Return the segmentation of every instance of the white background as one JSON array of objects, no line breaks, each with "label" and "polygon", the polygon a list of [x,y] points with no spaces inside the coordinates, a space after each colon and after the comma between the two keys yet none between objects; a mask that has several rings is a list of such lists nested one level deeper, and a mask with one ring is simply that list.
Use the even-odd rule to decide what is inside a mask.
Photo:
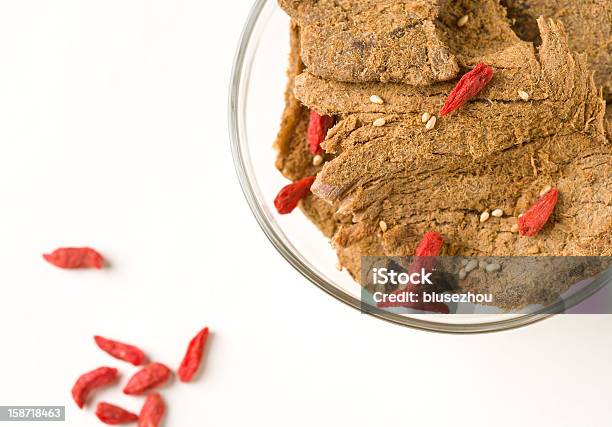
[{"label": "white background", "polygon": [[[135,369],[102,353],[94,346],[91,335],[100,334],[138,344],[156,360],[177,368],[189,338],[206,324],[214,331],[203,372],[192,385],[175,382],[161,390],[169,407],[166,426],[364,426],[368,425],[553,426],[610,426],[612,318],[603,316],[560,317],[514,331],[480,336],[452,336],[414,331],[364,316],[332,299],[307,282],[276,253],[254,221],[239,188],[231,159],[226,124],[227,87],[235,47],[251,1],[218,2],[187,0],[5,0],[0,2],[0,311],[0,405],[67,405],[67,426],[100,426],[91,409],[79,411],[69,397],[72,383],[80,373],[104,364],[121,368],[123,384]],[[65,272],[43,263],[41,254],[62,245],[90,245],[99,249],[113,265],[105,271]],[[143,399],[122,396],[117,387],[95,396],[138,412]]]}]

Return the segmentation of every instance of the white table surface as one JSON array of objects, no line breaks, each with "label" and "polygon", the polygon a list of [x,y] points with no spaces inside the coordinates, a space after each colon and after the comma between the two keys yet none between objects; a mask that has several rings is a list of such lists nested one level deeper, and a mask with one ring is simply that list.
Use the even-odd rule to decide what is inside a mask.
[{"label": "white table surface", "polygon": [[[70,399],[70,388],[78,374],[103,364],[120,367],[124,381],[135,369],[103,354],[93,344],[92,335],[101,334],[141,345],[154,359],[176,367],[191,336],[205,324],[214,331],[202,376],[193,385],[175,383],[161,390],[169,407],[166,426],[368,426],[372,425],[549,426],[608,426],[611,421],[612,318],[607,316],[558,317],[520,330],[480,336],[452,336],[415,331],[372,319],[333,300],[305,280],[276,253],[252,218],[237,182],[230,153],[226,121],[227,84],[236,43],[251,1],[217,2],[186,0],[24,0],[0,2],[0,191],[2,202],[0,218],[0,317],[2,341],[0,355],[0,405],[66,405],[68,426],[100,426],[91,409],[79,411]],[[112,268],[103,271],[67,272],[53,268],[41,260],[41,253],[63,245],[93,245],[112,262]],[[138,412],[143,400],[120,395],[119,388],[106,390],[95,396]]]}]

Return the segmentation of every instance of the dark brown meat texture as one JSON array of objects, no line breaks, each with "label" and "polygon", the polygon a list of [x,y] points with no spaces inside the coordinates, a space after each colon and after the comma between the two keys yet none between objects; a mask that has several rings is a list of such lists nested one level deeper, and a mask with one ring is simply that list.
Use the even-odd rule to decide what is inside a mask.
[{"label": "dark brown meat texture", "polygon": [[[436,113],[455,82],[439,83],[427,86],[412,86],[401,83],[349,82],[327,79],[307,68],[298,76],[290,74],[290,88],[295,77],[295,94],[304,104],[323,113],[338,115],[341,121],[329,132],[325,145],[327,162],[313,187],[318,214],[309,217],[332,234],[341,264],[358,280],[362,255],[411,255],[423,233],[432,229],[444,234],[446,255],[611,255],[612,233],[611,149],[606,137],[605,109],[584,56],[571,54],[562,28],[553,22],[540,21],[542,44],[539,53],[513,33],[497,1],[464,1],[442,2],[436,24],[442,39],[462,67],[469,67],[483,60],[494,67],[496,74],[489,87],[463,109],[440,121],[434,130],[427,132],[420,121],[421,112]],[[529,208],[544,185],[557,185],[561,195],[554,217],[537,238],[523,238],[510,231],[520,213]],[[544,290],[525,289],[522,294],[509,283],[507,292],[501,287],[493,289],[497,303],[509,310],[535,302],[548,302],[563,290],[563,285]],[[298,175],[312,167],[304,138],[308,115],[302,115],[304,128],[293,127],[284,140],[296,140],[296,144],[276,144],[291,148],[278,156],[286,159],[305,149],[305,159]],[[487,283],[476,274],[461,283],[462,289],[487,291]],[[479,223],[480,212],[501,207],[506,215]],[[471,17],[464,29],[456,29],[456,20],[467,13]],[[385,100],[383,106],[369,102],[369,95],[377,94]],[[371,126],[374,119],[385,116],[387,124],[382,128]],[[518,97],[517,89],[528,91],[531,101],[525,102]],[[384,234],[378,226],[381,219],[389,225]]]},{"label": "dark brown meat texture", "polygon": [[587,54],[591,68],[595,73],[595,81],[597,85],[603,87],[604,95],[608,100],[612,102],[612,1],[607,0],[501,0],[507,8],[509,17],[513,23],[513,28],[522,39],[533,42],[538,46],[541,42],[536,20],[540,16],[557,19],[563,23],[569,36],[569,48],[575,52]]},{"label": "dark brown meat texture", "polygon": [[404,82],[415,85],[425,85],[454,78],[459,70],[457,62],[441,38],[441,34],[434,23],[439,11],[438,2],[428,0],[278,0],[281,7],[300,24],[301,32],[301,58],[313,74],[327,78],[350,82],[389,81]]}]

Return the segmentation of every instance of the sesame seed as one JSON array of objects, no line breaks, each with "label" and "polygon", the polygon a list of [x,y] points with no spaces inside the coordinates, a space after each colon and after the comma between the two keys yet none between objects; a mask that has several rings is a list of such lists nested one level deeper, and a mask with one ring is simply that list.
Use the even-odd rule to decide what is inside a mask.
[{"label": "sesame seed", "polygon": [[490,215],[488,211],[485,211],[481,213],[480,218],[480,222],[483,223],[487,221],[490,217]]},{"label": "sesame seed", "polygon": [[478,266],[478,260],[473,259],[468,262],[468,263],[465,267],[465,271],[468,273],[477,268]]},{"label": "sesame seed", "polygon": [[386,122],[385,118],[378,118],[373,122],[373,126],[377,127],[381,127],[385,125],[386,123]]},{"label": "sesame seed", "polygon": [[423,112],[421,119],[422,123],[427,123],[430,119],[431,118],[431,114],[427,112],[425,112],[424,114]]},{"label": "sesame seed", "polygon": [[526,250],[528,254],[536,254],[540,252],[540,249],[538,245],[535,245],[528,247],[527,250]]},{"label": "sesame seed", "polygon": [[485,260],[480,260],[478,264],[478,265],[480,269],[485,270],[488,264]]},{"label": "sesame seed", "polygon": [[462,27],[466,25],[469,19],[469,16],[467,15],[465,15],[458,19],[457,24],[458,27]]},{"label": "sesame seed", "polygon": [[492,211],[491,215],[494,217],[498,217],[498,218],[503,216],[503,214],[504,214],[502,209],[496,209]]},{"label": "sesame seed", "polygon": [[386,232],[388,228],[387,223],[384,221],[380,221],[379,223],[380,229],[383,231],[381,232]]},{"label": "sesame seed", "polygon": [[540,195],[541,198],[543,196],[552,190],[552,187],[550,185],[546,185],[541,191],[539,195]]},{"label": "sesame seed", "polygon": [[519,225],[518,224],[514,224],[511,228],[511,232],[516,233],[517,233],[519,229]]},{"label": "sesame seed", "polygon": [[466,269],[461,269],[459,273],[459,278],[460,280],[464,280],[466,278],[467,274],[468,273],[464,270]]},{"label": "sesame seed", "polygon": [[427,130],[431,130],[435,127],[437,119],[436,116],[431,116],[431,118],[427,121],[426,126],[425,126]]},{"label": "sesame seed", "polygon": [[522,213],[518,215],[518,218],[520,218],[524,216],[524,213]]},{"label": "sesame seed", "polygon": [[520,98],[524,101],[529,101],[530,97],[529,93],[526,93],[528,92],[522,90],[518,90],[517,92]]},{"label": "sesame seed", "polygon": [[486,271],[490,273],[493,272],[498,271],[501,269],[501,265],[497,263],[492,263],[488,265],[487,264]]},{"label": "sesame seed", "polygon": [[369,97],[371,103],[382,105],[384,102],[382,98],[376,95],[371,95],[370,98]]},{"label": "sesame seed", "polygon": [[313,164],[314,166],[318,166],[322,164],[323,162],[323,156],[319,155],[315,155],[313,158]]}]

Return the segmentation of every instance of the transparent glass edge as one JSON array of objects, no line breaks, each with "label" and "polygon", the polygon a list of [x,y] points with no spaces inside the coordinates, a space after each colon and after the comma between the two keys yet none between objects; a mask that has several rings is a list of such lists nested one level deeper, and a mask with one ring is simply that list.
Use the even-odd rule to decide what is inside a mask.
[{"label": "transparent glass edge", "polygon": [[[242,127],[238,116],[240,96],[245,89],[243,75],[246,56],[251,42],[251,37],[263,10],[270,0],[257,0],[251,9],[240,37],[231,73],[228,104],[228,123],[231,149],[238,180],[248,205],[256,220],[267,238],[281,255],[303,276],[326,293],[357,310],[361,310],[361,303],[359,299],[347,294],[332,286],[308,268],[305,263],[288,250],[284,242],[279,239],[277,233],[267,219],[255,195],[255,191],[250,182],[245,159],[248,155],[243,152],[240,133]],[[496,332],[513,329],[531,324],[546,319],[554,314],[549,313],[533,314],[492,322],[485,322],[474,324],[454,324],[430,321],[388,313],[382,314],[372,313],[371,316],[394,324],[431,332],[466,334]]]}]

